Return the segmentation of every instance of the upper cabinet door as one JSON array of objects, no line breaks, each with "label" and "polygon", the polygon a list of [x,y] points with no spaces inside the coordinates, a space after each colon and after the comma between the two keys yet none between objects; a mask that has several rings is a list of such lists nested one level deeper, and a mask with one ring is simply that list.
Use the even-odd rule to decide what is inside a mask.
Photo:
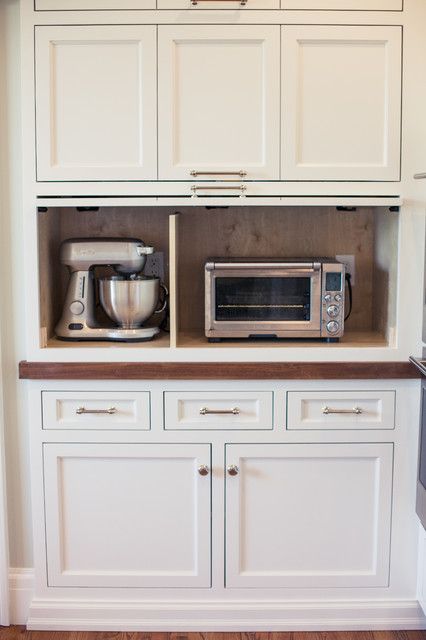
[{"label": "upper cabinet door", "polygon": [[398,181],[400,176],[401,42],[401,28],[397,26],[294,26],[282,27],[282,180],[295,180]]},{"label": "upper cabinet door", "polygon": [[320,10],[402,10],[402,0],[281,0],[281,8],[285,9]]},{"label": "upper cabinet door", "polygon": [[159,26],[159,179],[203,179],[202,172],[213,172],[219,180],[223,172],[246,172],[246,180],[271,180],[279,178],[279,106],[280,102],[279,69],[279,26],[220,25],[214,26],[195,25],[191,26]]},{"label": "upper cabinet door", "polygon": [[95,180],[145,180],[156,179],[156,26],[36,26],[36,115],[37,137],[37,177],[38,181]]}]

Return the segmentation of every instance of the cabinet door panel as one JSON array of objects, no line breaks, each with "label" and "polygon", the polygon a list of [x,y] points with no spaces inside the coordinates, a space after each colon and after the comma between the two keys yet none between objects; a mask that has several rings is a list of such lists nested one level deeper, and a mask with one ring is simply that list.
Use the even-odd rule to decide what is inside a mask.
[{"label": "cabinet door panel", "polygon": [[44,453],[46,526],[49,586],[110,587],[210,587],[210,475],[202,476],[198,473],[198,466],[204,464],[210,467],[210,445],[92,444],[44,444]]},{"label": "cabinet door panel", "polygon": [[285,26],[282,31],[282,180],[399,180],[400,172],[401,41],[401,27],[329,26]]},{"label": "cabinet door panel", "polygon": [[226,477],[226,536],[227,542],[226,587],[305,588],[328,587],[367,587],[388,586],[393,444],[300,444],[275,445],[227,445],[226,464],[239,466],[239,475]]},{"label": "cabinet door panel", "polygon": [[36,78],[37,180],[135,180],[156,179],[156,26],[36,26]]},{"label": "cabinet door panel", "polygon": [[[191,179],[191,170],[216,172],[218,179],[223,171],[247,171],[247,179],[278,179],[279,172],[279,26],[220,25],[214,26],[196,25],[190,26],[159,26],[159,179]],[[196,180],[204,180],[200,174]]]}]

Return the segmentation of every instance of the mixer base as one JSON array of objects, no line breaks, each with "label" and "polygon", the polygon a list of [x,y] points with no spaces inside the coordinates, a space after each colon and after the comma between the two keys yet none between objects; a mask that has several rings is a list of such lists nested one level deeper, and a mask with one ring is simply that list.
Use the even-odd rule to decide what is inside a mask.
[{"label": "mixer base", "polygon": [[68,329],[62,333],[67,335],[57,335],[57,338],[64,341],[74,341],[78,342],[87,341],[102,341],[125,342],[144,342],[152,340],[160,331],[159,327],[141,327],[133,329],[124,329],[117,327],[84,327],[80,330],[72,330]]}]

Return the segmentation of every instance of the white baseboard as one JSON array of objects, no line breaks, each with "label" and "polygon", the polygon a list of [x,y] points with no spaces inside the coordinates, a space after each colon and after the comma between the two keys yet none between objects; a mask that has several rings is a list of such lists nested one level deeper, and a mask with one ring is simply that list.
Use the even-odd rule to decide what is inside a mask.
[{"label": "white baseboard", "polygon": [[26,624],[30,630],[153,631],[296,631],[416,629],[426,629],[426,619],[417,601],[411,600],[331,601],[263,602],[221,601],[156,602],[100,600],[53,598],[34,598],[34,570],[26,568],[10,569],[9,579],[10,591],[10,624]]},{"label": "white baseboard", "polygon": [[229,601],[174,603],[146,603],[131,601],[84,601],[35,599],[31,604],[28,628],[34,630],[150,631],[291,631],[418,629],[426,629],[426,620],[417,601],[311,602],[286,603],[269,602],[246,603]]},{"label": "white baseboard", "polygon": [[19,625],[26,624],[29,616],[29,612],[34,590],[34,570],[29,568],[11,568],[9,572],[9,605],[10,609],[9,613],[10,623]]}]

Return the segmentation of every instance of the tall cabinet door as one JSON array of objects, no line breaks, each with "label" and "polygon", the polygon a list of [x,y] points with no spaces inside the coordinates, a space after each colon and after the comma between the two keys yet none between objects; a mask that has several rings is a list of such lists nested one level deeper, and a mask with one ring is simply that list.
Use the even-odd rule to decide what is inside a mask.
[{"label": "tall cabinet door", "polygon": [[294,25],[282,27],[282,180],[345,180],[398,181],[400,176],[401,80],[401,28],[397,26],[305,26]]},{"label": "tall cabinet door", "polygon": [[210,516],[211,474],[201,475],[198,467],[205,465],[201,472],[207,472],[211,464],[210,445],[126,444],[49,444],[44,444],[44,458],[48,586],[72,587],[210,587]]},{"label": "tall cabinet door", "polygon": [[290,444],[250,445],[227,445],[226,452],[226,582],[227,587],[302,588],[384,587],[388,585],[389,567],[392,478],[393,444]]},{"label": "tall cabinet door", "polygon": [[37,177],[38,181],[97,180],[147,180],[156,178],[156,26],[36,26],[36,118],[37,140]]},{"label": "tall cabinet door", "polygon": [[279,106],[280,102],[279,55],[280,44],[279,26],[221,25],[195,25],[191,26],[159,26],[159,179],[188,180],[195,176],[197,180],[203,179],[203,172],[213,172],[218,179],[222,172],[245,172],[248,180],[279,179]]}]

